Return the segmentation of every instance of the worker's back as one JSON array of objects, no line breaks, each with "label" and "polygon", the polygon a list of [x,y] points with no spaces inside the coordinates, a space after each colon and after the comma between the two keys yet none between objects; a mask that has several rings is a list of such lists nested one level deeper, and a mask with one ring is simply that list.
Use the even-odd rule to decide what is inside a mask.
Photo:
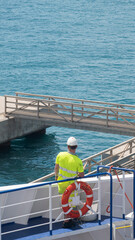
[{"label": "worker's back", "polygon": [[[78,173],[83,171],[83,165],[81,159],[79,159],[77,155],[71,154],[68,152],[60,152],[57,156],[56,160],[56,164],[59,164],[59,171],[58,180],[63,180],[71,178],[73,178],[77,177]],[[67,182],[59,183],[59,193],[63,193],[67,187],[69,185],[75,181],[69,181]]]}]

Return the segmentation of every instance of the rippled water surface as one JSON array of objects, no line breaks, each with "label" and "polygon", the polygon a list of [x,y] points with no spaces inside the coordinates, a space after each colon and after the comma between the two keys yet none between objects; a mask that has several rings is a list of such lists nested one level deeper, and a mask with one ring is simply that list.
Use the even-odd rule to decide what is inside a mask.
[{"label": "rippled water surface", "polygon": [[[134,0],[121,0],[117,1],[99,0],[71,0],[59,0],[55,1],[49,0],[6,0],[8,1],[1,0],[0,17],[0,95],[9,94],[14,95],[15,91],[76,98],[112,102],[134,104],[135,80],[135,4]],[[59,151],[66,150],[66,140],[71,135],[75,136],[78,140],[79,144],[78,149],[78,154],[82,159],[128,139],[131,137],[78,130],[68,129],[55,127],[47,128],[46,134],[41,136],[30,137],[13,140],[9,149],[4,149],[0,151],[0,185],[24,183],[35,179],[53,171],[56,156]]]}]

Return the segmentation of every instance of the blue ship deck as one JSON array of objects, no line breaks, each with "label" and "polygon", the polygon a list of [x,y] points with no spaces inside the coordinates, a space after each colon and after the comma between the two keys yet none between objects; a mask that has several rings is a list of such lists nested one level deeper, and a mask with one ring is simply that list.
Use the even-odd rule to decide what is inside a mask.
[{"label": "blue ship deck", "polygon": [[[45,237],[49,237],[50,235],[49,227],[48,225],[42,226],[37,227],[25,230],[22,228],[29,227],[39,224],[43,224],[48,222],[48,219],[40,217],[37,218],[33,218],[29,220],[27,225],[15,224],[16,223],[4,224],[2,226],[2,233],[9,231],[16,230],[21,228],[21,231],[16,232],[3,235],[2,236],[2,240],[34,240],[39,239]],[[53,224],[53,228],[52,235],[58,235],[64,233],[73,232],[73,231],[85,229],[99,226],[98,220],[96,220],[92,222],[77,222],[75,227],[71,229],[68,229],[62,228],[62,222],[56,223]],[[101,225],[105,225],[110,223],[110,218],[106,216],[102,216]],[[121,218],[113,218],[113,222],[124,220]]]}]

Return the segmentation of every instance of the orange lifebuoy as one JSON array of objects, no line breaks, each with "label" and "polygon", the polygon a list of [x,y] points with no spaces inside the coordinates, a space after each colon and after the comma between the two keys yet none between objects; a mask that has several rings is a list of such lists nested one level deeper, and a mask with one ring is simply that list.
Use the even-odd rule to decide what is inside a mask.
[{"label": "orange lifebuoy", "polygon": [[[72,218],[77,218],[87,213],[87,212],[90,208],[92,204],[93,200],[93,192],[91,188],[88,184],[84,182],[79,181],[74,183],[73,183],[67,187],[67,188],[64,193],[63,193],[61,202],[62,204],[62,208],[65,214]],[[69,201],[68,203],[69,197],[74,190],[78,190],[81,189],[85,191],[86,195],[86,202],[83,207],[79,210],[73,210],[73,208],[69,206]]]}]

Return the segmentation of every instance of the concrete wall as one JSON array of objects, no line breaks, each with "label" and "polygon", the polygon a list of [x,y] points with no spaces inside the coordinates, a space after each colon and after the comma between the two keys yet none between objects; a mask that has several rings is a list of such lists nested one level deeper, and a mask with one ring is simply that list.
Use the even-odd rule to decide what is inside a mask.
[{"label": "concrete wall", "polygon": [[33,120],[24,119],[20,119],[10,118],[12,119],[8,119],[1,121],[0,122],[0,144],[2,144],[8,142],[13,139],[20,137],[37,132],[47,128],[44,123],[39,121]]},{"label": "concrete wall", "polygon": [[47,126],[42,122],[38,120],[33,120],[18,118],[6,118],[4,114],[5,108],[5,100],[3,96],[0,96],[0,144],[8,144],[10,141],[11,140],[16,138],[25,136],[32,133],[39,132],[47,128]]}]

